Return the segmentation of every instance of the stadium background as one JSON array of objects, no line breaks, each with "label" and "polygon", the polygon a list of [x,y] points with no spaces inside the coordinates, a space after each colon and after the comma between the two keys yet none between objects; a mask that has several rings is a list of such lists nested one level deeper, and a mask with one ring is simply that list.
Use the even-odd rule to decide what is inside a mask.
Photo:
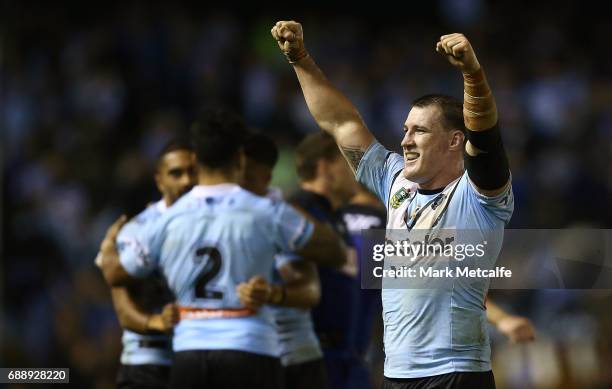
[{"label": "stadium background", "polygon": [[[511,228],[562,228],[580,223],[609,229],[612,221],[612,57],[606,13],[583,4],[497,2],[493,5],[481,0],[443,0],[377,8],[303,7],[210,8],[203,4],[106,3],[3,2],[0,19],[0,124],[2,140],[2,261],[0,265],[0,367],[71,367],[71,379],[79,388],[112,388],[120,348],[119,331],[106,286],[92,262],[105,229],[121,211],[133,213],[157,197],[151,176],[155,155],[173,131],[187,128],[199,108],[219,103],[232,106],[245,115],[250,125],[276,137],[283,154],[274,181],[287,192],[296,188],[291,149],[304,134],[315,130],[294,75],[268,33],[275,20],[291,18],[303,22],[307,46],[329,78],[354,101],[377,137],[389,147],[398,148],[410,100],[424,93],[441,92],[461,97],[461,80],[455,70],[437,56],[433,49],[439,35],[460,30],[470,38],[489,77],[498,102],[504,138],[512,166],[516,206]],[[495,291],[493,295],[510,311],[531,317],[538,331],[538,342],[527,346],[511,346],[492,329],[494,370],[499,388],[570,388],[612,386],[612,291]]]}]

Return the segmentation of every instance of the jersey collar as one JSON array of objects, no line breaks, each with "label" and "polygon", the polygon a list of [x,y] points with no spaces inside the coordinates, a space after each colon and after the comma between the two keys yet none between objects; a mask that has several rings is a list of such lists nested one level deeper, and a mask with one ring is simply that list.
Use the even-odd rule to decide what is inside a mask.
[{"label": "jersey collar", "polygon": [[156,206],[157,210],[161,213],[164,213],[168,208],[168,207],[164,199],[162,198],[161,200],[157,202]]},{"label": "jersey collar", "polygon": [[232,183],[222,183],[224,184],[210,185],[198,185],[194,187],[191,191],[192,195],[197,197],[214,196],[235,192],[241,190],[240,186],[236,184]]},{"label": "jersey collar", "polygon": [[417,192],[420,194],[425,195],[431,195],[440,193],[447,187],[440,187],[442,188],[432,189],[421,189],[417,188]]}]

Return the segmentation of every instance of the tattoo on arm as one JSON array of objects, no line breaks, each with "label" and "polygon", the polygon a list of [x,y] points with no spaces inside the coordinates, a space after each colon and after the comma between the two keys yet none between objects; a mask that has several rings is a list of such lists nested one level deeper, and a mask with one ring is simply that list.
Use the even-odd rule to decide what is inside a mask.
[{"label": "tattoo on arm", "polygon": [[355,147],[349,147],[341,146],[341,150],[349,164],[352,170],[356,173],[359,164],[365,153],[361,148]]}]

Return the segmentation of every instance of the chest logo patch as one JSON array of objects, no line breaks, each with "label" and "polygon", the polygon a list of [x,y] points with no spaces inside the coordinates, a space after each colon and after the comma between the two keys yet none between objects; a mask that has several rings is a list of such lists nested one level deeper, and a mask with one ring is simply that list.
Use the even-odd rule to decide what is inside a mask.
[{"label": "chest logo patch", "polygon": [[402,188],[401,188],[393,195],[390,201],[391,206],[395,209],[399,208],[402,203],[403,202],[410,197],[410,189]]}]

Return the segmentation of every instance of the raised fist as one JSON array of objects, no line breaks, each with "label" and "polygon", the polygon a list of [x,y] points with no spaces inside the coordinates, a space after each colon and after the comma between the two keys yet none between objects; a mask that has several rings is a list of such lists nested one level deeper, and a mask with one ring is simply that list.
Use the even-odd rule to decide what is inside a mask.
[{"label": "raised fist", "polygon": [[304,46],[303,36],[303,32],[301,24],[294,21],[279,21],[271,30],[271,34],[278,43],[279,47],[290,63],[295,63],[308,56],[308,54]]},{"label": "raised fist", "polygon": [[446,56],[449,62],[454,66],[460,69],[464,73],[472,74],[480,69],[480,65],[477,59],[474,51],[469,41],[463,34],[456,33],[440,36],[440,40],[436,45],[436,51],[441,54]]}]

